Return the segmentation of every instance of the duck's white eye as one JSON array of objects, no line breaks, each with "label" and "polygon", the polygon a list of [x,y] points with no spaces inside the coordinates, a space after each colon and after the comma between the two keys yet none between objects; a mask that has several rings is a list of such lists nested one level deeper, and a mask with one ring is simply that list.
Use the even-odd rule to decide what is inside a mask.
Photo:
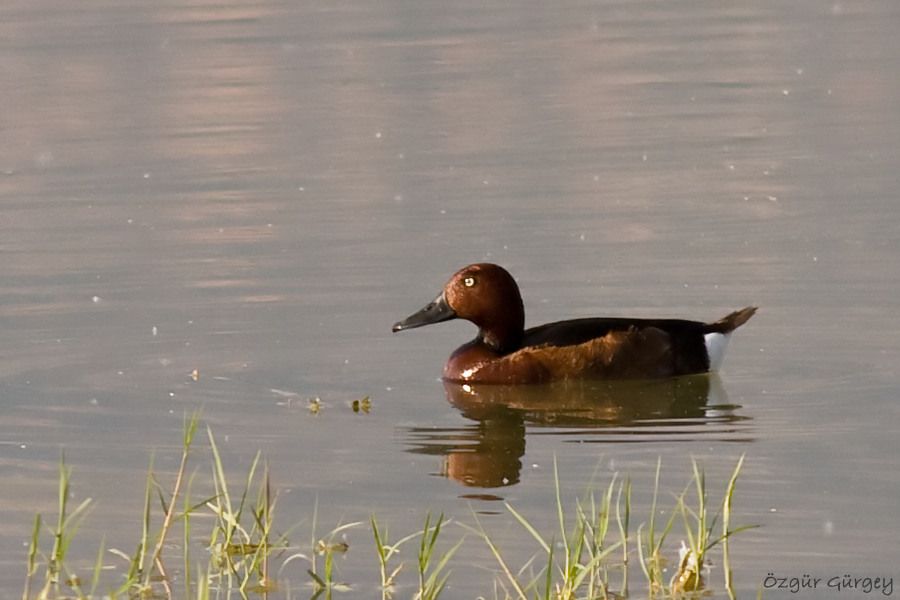
[{"label": "duck's white eye", "polygon": [[474,286],[476,282],[474,277],[469,276],[471,277],[466,277],[464,280],[464,284],[466,287],[470,287]]}]

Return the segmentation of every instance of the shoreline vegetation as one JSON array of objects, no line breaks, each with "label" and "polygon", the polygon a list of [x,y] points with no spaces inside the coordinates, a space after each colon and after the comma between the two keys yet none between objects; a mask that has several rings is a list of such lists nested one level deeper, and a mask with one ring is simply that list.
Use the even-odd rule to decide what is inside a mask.
[{"label": "shoreline vegetation", "polygon": [[[169,489],[158,481],[151,458],[140,521],[140,536],[132,553],[100,544],[93,565],[74,567],[70,557],[77,532],[90,512],[91,499],[70,506],[71,469],[60,459],[57,517],[50,522],[36,514],[27,555],[23,600],[122,598],[135,599],[178,598],[186,599],[295,597],[316,600],[353,597],[357,588],[375,586],[382,599],[438,600],[452,580],[451,560],[465,544],[483,543],[495,561],[479,598],[490,600],[589,600],[631,597],[690,598],[713,595],[735,599],[728,545],[734,535],[751,527],[732,524],[734,491],[745,458],[740,456],[718,500],[712,501],[703,469],[693,460],[691,478],[679,493],[670,494],[675,505],[663,509],[659,485],[662,462],[658,459],[648,520],[637,524],[632,509],[632,479],[614,474],[607,485],[571,502],[563,498],[558,471],[554,462],[555,506],[551,506],[556,524],[551,531],[541,531],[510,503],[503,503],[511,521],[522,529],[524,542],[534,547],[531,557],[524,565],[514,565],[474,511],[465,522],[425,512],[422,527],[392,542],[385,527],[374,514],[368,520],[341,524],[324,534],[316,534],[317,506],[313,509],[311,535],[305,542],[288,542],[296,527],[283,530],[274,524],[278,498],[258,452],[239,487],[230,484],[212,430],[205,429],[211,455],[212,495],[192,495],[196,472],[188,473],[200,423],[199,413],[185,418],[180,465]],[[369,528],[373,552],[367,548],[379,575],[379,581],[346,583],[337,580],[335,560],[350,550],[343,534],[355,528]],[[301,585],[284,577],[285,566],[302,562],[306,576]],[[719,559],[715,571],[708,557],[714,549]],[[202,559],[192,555],[199,546],[207,551]]]}]

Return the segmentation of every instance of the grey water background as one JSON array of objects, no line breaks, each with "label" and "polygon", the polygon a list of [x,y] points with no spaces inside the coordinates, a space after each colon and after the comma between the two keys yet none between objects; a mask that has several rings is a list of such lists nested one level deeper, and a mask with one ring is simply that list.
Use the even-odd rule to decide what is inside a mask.
[{"label": "grey water background", "polygon": [[[320,530],[375,514],[398,536],[415,530],[428,510],[470,523],[475,510],[518,565],[534,551],[497,499],[507,500],[549,532],[554,528],[553,460],[570,498],[619,472],[635,481],[635,523],[646,519],[656,461],[661,458],[666,493],[681,491],[697,458],[719,491],[741,453],[747,457],[736,499],[737,522],[762,526],[735,538],[732,561],[740,595],[754,597],[767,574],[897,576],[900,469],[898,446],[900,247],[900,5],[890,0],[727,3],[700,1],[509,3],[60,2],[11,0],[0,9],[0,513],[0,588],[19,593],[33,514],[54,515],[60,453],[74,469],[73,499],[93,498],[95,507],[79,535],[83,564],[91,565],[100,539],[129,551],[136,540],[150,454],[164,477],[176,468],[184,414],[201,408],[238,483],[258,449],[270,464],[283,526],[310,520],[316,502]],[[761,311],[737,334],[708,404],[685,419],[645,418],[606,426],[526,423],[509,471],[494,481],[453,478],[453,460],[484,442],[478,423],[450,404],[438,377],[448,352],[472,335],[471,325],[456,322],[392,336],[389,326],[430,300],[455,268],[484,259],[503,264],[520,280],[529,324],[577,316],[620,315],[713,319],[752,302]],[[470,538],[456,559],[447,598],[491,594],[488,550]],[[347,533],[352,549],[339,568],[363,596],[375,594],[370,534],[363,527]],[[349,403],[366,395],[373,401],[370,414],[354,414]],[[286,576],[304,582],[303,566],[295,562]],[[313,396],[323,401],[317,416],[306,407]]]}]

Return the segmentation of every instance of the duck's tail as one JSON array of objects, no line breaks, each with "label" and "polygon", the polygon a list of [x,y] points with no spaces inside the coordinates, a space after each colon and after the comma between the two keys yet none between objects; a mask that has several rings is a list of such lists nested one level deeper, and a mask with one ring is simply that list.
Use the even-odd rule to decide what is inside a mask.
[{"label": "duck's tail", "polygon": [[755,314],[757,307],[749,306],[731,313],[714,323],[706,324],[704,331],[704,339],[709,360],[709,371],[715,371],[719,369],[723,361],[732,332],[746,322]]},{"label": "duck's tail", "polygon": [[717,333],[726,334],[730,333],[748,321],[757,311],[757,307],[753,306],[749,306],[733,312],[713,323],[707,324],[703,333]]}]

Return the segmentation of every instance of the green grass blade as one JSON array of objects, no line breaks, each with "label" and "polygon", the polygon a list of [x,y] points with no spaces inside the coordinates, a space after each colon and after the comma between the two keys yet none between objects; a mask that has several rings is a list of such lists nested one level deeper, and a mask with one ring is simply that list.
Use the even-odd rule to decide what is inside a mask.
[{"label": "green grass blade", "polygon": [[94,598],[99,582],[103,567],[103,559],[105,552],[105,535],[101,540],[94,566],[92,574],[90,591],[89,596]]},{"label": "green grass blade", "polygon": [[733,471],[725,492],[722,509],[723,519],[723,531],[721,539],[723,543],[723,567],[726,589],[733,598],[733,583],[732,579],[733,575],[730,560],[730,554],[728,546],[728,539],[731,534],[730,526],[732,507],[732,502],[737,480],[744,461],[745,455],[742,453]]},{"label": "green grass blade", "polygon": [[33,576],[37,569],[36,557],[38,552],[40,533],[42,522],[41,515],[36,513],[30,541],[27,562],[27,567],[26,580],[23,595],[23,600],[29,600],[31,596],[31,588]]},{"label": "green grass blade", "polygon": [[616,542],[591,559],[588,563],[585,564],[578,574],[572,581],[572,590],[578,589],[586,576],[590,574],[591,571],[599,565],[602,560],[621,546],[621,542]]},{"label": "green grass blade", "polygon": [[485,530],[483,526],[474,511],[473,516],[478,528],[471,528],[465,525],[463,527],[470,530],[481,538],[488,547],[516,594],[519,600],[528,600],[528,597],[515,576],[512,572],[499,550]]},{"label": "green grass blade", "polygon": [[564,551],[567,557],[570,551],[565,523],[564,509],[561,494],[561,488],[559,479],[557,459],[554,455],[554,471],[553,469],[556,503],[557,515],[560,533],[561,538],[564,546]]},{"label": "green grass blade", "polygon": [[545,553],[549,553],[551,551],[551,547],[529,521],[509,504],[505,502],[504,505],[525,530],[528,531],[541,547]]}]

